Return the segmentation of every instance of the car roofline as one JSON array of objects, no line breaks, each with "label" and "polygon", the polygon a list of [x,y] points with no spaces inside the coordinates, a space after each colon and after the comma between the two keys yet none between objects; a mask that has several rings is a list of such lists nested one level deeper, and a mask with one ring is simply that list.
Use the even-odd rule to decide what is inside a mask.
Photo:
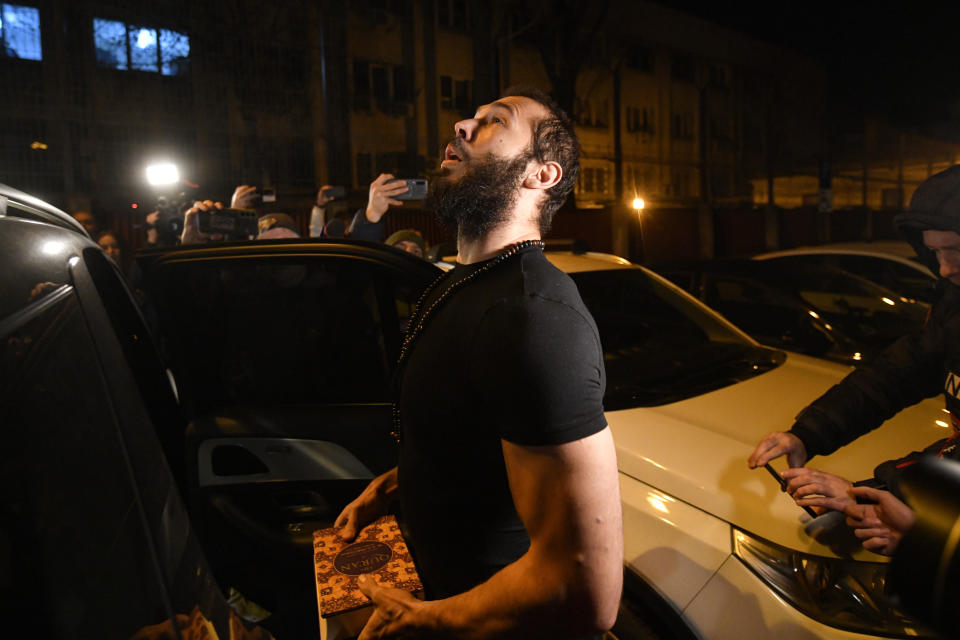
[{"label": "car roofline", "polygon": [[0,182],[0,216],[16,217],[45,222],[82,234],[89,237],[87,231],[80,223],[67,213],[40,199],[4,184]]}]

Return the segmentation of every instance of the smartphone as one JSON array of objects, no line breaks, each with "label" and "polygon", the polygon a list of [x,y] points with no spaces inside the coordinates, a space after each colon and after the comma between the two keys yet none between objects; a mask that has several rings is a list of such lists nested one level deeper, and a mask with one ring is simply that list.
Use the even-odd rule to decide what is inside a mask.
[{"label": "smartphone", "polygon": [[264,203],[271,203],[276,202],[276,190],[273,188],[264,188],[260,190],[261,196],[261,201]]},{"label": "smartphone", "polygon": [[[776,479],[781,488],[781,490],[785,492],[787,488],[787,482],[768,462],[764,466],[767,471]],[[819,515],[809,506],[801,506],[811,517],[815,518]]]},{"label": "smartphone", "polygon": [[427,194],[428,180],[417,177],[416,179],[397,179],[389,180],[388,183],[403,180],[408,187],[408,191],[391,197],[398,200],[423,200]]},{"label": "smartphone", "polygon": [[330,199],[343,199],[346,195],[346,191],[345,187],[341,186],[334,186],[322,190],[323,194]]},{"label": "smartphone", "polygon": [[215,209],[210,211],[198,211],[198,228],[203,233],[221,233],[228,239],[246,239],[257,236],[258,232],[257,220],[258,216],[255,211],[243,209]]}]

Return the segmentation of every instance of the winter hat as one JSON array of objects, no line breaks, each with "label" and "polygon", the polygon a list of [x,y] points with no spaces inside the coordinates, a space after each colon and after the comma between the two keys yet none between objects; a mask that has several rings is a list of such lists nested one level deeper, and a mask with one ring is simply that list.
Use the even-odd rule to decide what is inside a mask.
[{"label": "winter hat", "polygon": [[282,213],[271,213],[260,217],[258,220],[259,239],[267,238],[300,237],[296,224],[290,215]]},{"label": "winter hat", "polygon": [[912,196],[908,210],[895,216],[893,220],[894,226],[914,248],[922,262],[936,274],[939,268],[935,254],[924,246],[922,235],[923,230],[955,231],[960,234],[960,165],[955,165],[932,176],[919,185]]},{"label": "winter hat", "polygon": [[407,241],[413,242],[420,247],[422,254],[426,255],[426,242],[420,233],[413,229],[404,229],[395,232],[385,240],[385,244],[389,246],[395,246],[398,242]]}]

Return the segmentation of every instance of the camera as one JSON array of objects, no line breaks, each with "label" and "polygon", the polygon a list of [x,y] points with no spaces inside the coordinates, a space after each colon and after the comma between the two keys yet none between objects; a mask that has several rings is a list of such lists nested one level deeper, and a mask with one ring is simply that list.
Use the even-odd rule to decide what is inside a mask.
[{"label": "camera", "polygon": [[181,193],[169,199],[164,196],[158,196],[156,207],[158,214],[156,221],[153,225],[157,232],[157,243],[161,246],[170,246],[178,244],[184,225],[184,212],[188,208],[189,203],[185,193]]},{"label": "camera", "polygon": [[246,240],[258,236],[258,215],[255,211],[246,209],[216,209],[209,211],[197,211],[199,232],[210,234],[221,234],[228,240]]},{"label": "camera", "polygon": [[960,595],[960,500],[960,466],[957,462],[928,457],[904,471],[899,487],[909,505],[916,513],[916,522],[901,540],[894,554],[890,569],[892,586],[909,612],[950,637],[956,637],[957,626],[955,610],[957,599]]},{"label": "camera", "polygon": [[397,179],[386,181],[389,183],[400,181],[405,182],[408,188],[406,192],[393,196],[394,199],[401,200],[422,200],[426,198],[428,185],[428,180],[420,178],[413,179]]}]

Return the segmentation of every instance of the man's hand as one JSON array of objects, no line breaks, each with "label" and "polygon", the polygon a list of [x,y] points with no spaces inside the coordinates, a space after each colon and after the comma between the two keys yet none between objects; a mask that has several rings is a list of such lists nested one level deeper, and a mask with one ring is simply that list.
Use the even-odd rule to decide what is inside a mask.
[{"label": "man's hand", "polygon": [[323,207],[330,202],[335,199],[327,196],[326,190],[333,188],[331,185],[324,185],[317,191],[316,201],[316,205],[322,208]]},{"label": "man's hand", "polygon": [[222,240],[222,234],[208,234],[200,232],[198,211],[210,211],[223,208],[222,202],[204,201],[195,201],[194,205],[186,211],[184,219],[184,227],[181,237],[181,244],[196,244]]},{"label": "man's hand", "polygon": [[365,213],[367,220],[372,223],[379,222],[390,206],[403,206],[403,201],[397,200],[393,197],[408,191],[405,181],[392,182],[388,184],[387,182],[394,179],[393,174],[380,174],[370,185],[367,207]]},{"label": "man's hand", "polygon": [[397,469],[394,468],[373,480],[357,498],[347,505],[339,515],[334,523],[334,528],[341,528],[340,535],[346,542],[352,541],[364,526],[381,516],[386,514],[390,503],[398,487]]},{"label": "man's hand", "polygon": [[782,432],[772,432],[762,439],[748,459],[749,468],[757,468],[782,455],[786,455],[789,468],[802,467],[806,462],[808,458],[804,444],[800,439],[790,433]]},{"label": "man's hand", "polygon": [[821,513],[826,510],[843,511],[845,507],[856,502],[848,493],[853,486],[851,482],[839,476],[821,471],[801,467],[785,469],[781,474],[784,479],[788,480],[786,491],[796,502],[800,506],[812,506]]},{"label": "man's hand", "polygon": [[241,209],[254,209],[256,205],[258,196],[256,186],[244,185],[239,185],[235,190],[232,196],[231,201],[230,208]]},{"label": "man's hand", "polygon": [[854,533],[862,542],[863,548],[885,555],[892,555],[904,534],[912,527],[916,519],[915,513],[905,504],[890,492],[867,487],[854,487],[849,490],[852,497],[873,500],[877,504],[862,504],[852,503],[844,509],[847,525],[854,529]]},{"label": "man's hand", "polygon": [[418,615],[426,605],[405,590],[389,588],[378,585],[371,575],[361,575],[358,579],[358,584],[361,590],[375,605],[374,611],[357,640],[377,640],[391,638],[418,637],[422,635],[424,621]]}]

